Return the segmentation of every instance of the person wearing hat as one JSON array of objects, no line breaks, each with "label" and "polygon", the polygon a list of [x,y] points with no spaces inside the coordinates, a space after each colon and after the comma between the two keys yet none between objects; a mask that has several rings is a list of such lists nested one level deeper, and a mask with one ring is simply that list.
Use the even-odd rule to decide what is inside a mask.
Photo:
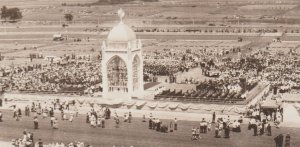
[{"label": "person wearing hat", "polygon": [[176,117],[174,120],[174,130],[177,130],[178,128],[178,121]]}]

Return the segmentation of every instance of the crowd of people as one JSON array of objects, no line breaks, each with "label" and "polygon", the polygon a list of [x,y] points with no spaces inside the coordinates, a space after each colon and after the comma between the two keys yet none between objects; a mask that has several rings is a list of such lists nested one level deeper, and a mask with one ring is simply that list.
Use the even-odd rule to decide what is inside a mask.
[{"label": "crowd of people", "polygon": [[171,120],[169,124],[168,123],[164,123],[158,118],[153,117],[152,113],[150,113],[149,120],[149,129],[156,130],[158,132],[168,133],[169,132],[177,131],[178,127],[178,122],[177,118],[174,118],[174,120]]},{"label": "crowd of people", "polygon": [[[264,135],[268,136],[272,136],[272,126],[279,127],[279,124],[282,120],[282,108],[279,108],[273,112],[269,111],[264,112],[258,105],[249,107],[247,112],[243,117],[242,115],[237,119],[232,119],[231,116],[223,117],[217,116],[214,111],[212,115],[212,119],[203,118],[199,121],[199,125],[192,128],[192,133],[191,140],[201,140],[201,134],[214,134],[215,138],[231,138],[231,132],[235,133],[239,133],[242,131],[241,124],[245,122],[244,116],[249,118],[248,127],[248,131],[253,130],[253,136],[260,136]],[[39,121],[37,119],[50,119],[50,124],[53,129],[59,129],[55,124],[58,120],[54,115],[54,110],[58,110],[55,113],[61,113],[61,121],[69,121],[70,123],[79,115],[75,113],[66,113],[63,111],[74,110],[75,105],[72,101],[68,103],[57,100],[46,103],[37,103],[33,102],[31,106],[27,105],[24,110],[25,117],[33,116],[33,129],[40,129],[38,125]],[[86,123],[95,128],[106,128],[105,124],[107,119],[111,119],[111,110],[107,107],[95,107],[91,105],[86,117]],[[176,132],[178,129],[178,122],[177,118],[170,120],[161,120],[157,117],[154,117],[151,112],[147,120],[144,114],[142,120],[144,123],[148,121],[148,129],[158,131],[156,132],[169,133]],[[23,133],[24,137],[20,139],[14,139],[13,144],[17,147],[26,146],[30,147],[34,144],[38,147],[43,147],[43,142],[39,139],[34,141],[33,132],[25,130]],[[125,113],[123,117],[118,115],[118,114],[115,110],[112,117],[115,122],[114,128],[120,128],[121,120],[125,123],[136,123],[131,112]],[[84,147],[85,143],[76,141],[69,143],[51,143],[47,146],[54,147]],[[13,112],[12,110],[13,117],[22,118],[22,110],[15,105],[13,105]],[[20,119],[16,119],[16,121],[23,121]],[[208,133],[212,131],[215,133]]]},{"label": "crowd of people", "polygon": [[[68,102],[66,101],[61,101],[58,99],[42,103],[38,103],[32,102],[31,107],[30,105],[26,105],[24,109],[24,117],[32,117],[33,119],[33,127],[31,128],[35,129],[33,130],[40,129],[39,123],[39,119],[49,119],[51,128],[55,129],[59,129],[58,124],[58,118],[54,115],[56,109],[56,111],[60,111],[61,115],[61,121],[68,121],[72,123],[75,117],[78,117],[78,110],[75,104],[77,102],[73,101]],[[43,143],[40,138],[38,141],[34,141],[33,133],[28,131],[27,128],[23,133],[23,138],[14,139],[12,140],[12,144],[16,147],[44,147]],[[76,142],[65,143],[61,142],[53,143],[47,145],[47,146],[52,147],[93,147],[90,145],[86,145],[82,142],[80,142],[76,141]],[[21,117],[23,117],[21,108],[16,105],[12,105],[13,113],[13,118],[15,118],[17,122],[18,121],[22,121]],[[1,119],[0,119],[2,122],[2,113],[0,112]],[[64,111],[69,111],[69,113],[68,114]],[[105,109],[109,111],[108,107]]]},{"label": "crowd of people", "polygon": [[54,93],[67,92],[72,92],[82,94],[86,93],[91,94],[101,90],[100,84],[102,79],[101,80],[100,64],[96,61],[87,61],[85,62],[67,62],[66,64],[62,64],[56,63],[43,65],[39,64],[31,66],[20,67],[16,67],[12,68],[8,75],[6,79],[3,79],[3,86],[5,91],[13,91],[36,92],[36,93],[43,92],[50,92]]},{"label": "crowd of people", "polygon": [[254,81],[248,82],[244,79],[237,81],[227,80],[229,79],[226,80],[210,80],[202,82],[196,86],[196,90],[189,90],[185,92],[184,93],[181,89],[180,91],[172,90],[168,89],[163,91],[159,94],[155,96],[155,98],[166,97],[176,97],[181,100],[184,101],[193,100],[191,101],[203,99],[210,101],[228,101],[232,103],[236,100],[237,101],[241,101],[245,100],[248,93],[250,91],[258,84],[257,81]]},{"label": "crowd of people", "polygon": [[105,121],[106,119],[110,119],[111,115],[111,113],[110,109],[106,107],[102,107],[101,109],[96,110],[93,108],[89,111],[88,112],[86,116],[86,123],[90,124],[91,127],[96,127],[105,128]]}]

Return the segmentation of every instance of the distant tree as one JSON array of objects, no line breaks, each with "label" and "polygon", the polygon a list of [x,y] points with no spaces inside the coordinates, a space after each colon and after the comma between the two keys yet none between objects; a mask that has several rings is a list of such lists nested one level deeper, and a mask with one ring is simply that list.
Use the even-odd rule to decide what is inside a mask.
[{"label": "distant tree", "polygon": [[5,19],[5,22],[8,16],[7,13],[7,7],[5,6],[4,5],[1,9],[1,19]]},{"label": "distant tree", "polygon": [[15,20],[20,19],[23,17],[22,14],[22,13],[19,8],[9,8],[8,10],[7,8],[7,13],[9,17],[10,20],[14,20],[15,22]]},{"label": "distant tree", "polygon": [[73,15],[69,13],[68,13],[64,15],[64,18],[68,21],[72,21],[73,19]]},{"label": "distant tree", "polygon": [[8,8],[5,6],[4,5],[1,9],[1,19],[4,19],[6,21],[8,17],[10,20],[11,20],[16,21],[14,20],[21,19],[23,17],[22,14],[22,13],[19,8]]}]

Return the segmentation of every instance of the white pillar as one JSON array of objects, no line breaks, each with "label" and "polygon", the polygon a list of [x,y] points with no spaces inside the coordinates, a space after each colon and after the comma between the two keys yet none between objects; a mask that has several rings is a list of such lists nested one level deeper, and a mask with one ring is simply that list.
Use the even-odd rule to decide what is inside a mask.
[{"label": "white pillar", "polygon": [[128,57],[127,68],[128,79],[127,86],[128,90],[128,94],[127,98],[130,99],[131,99],[133,92],[133,80],[132,65],[132,60],[129,58]]},{"label": "white pillar", "polygon": [[107,69],[107,58],[106,60],[105,56],[102,55],[102,68],[101,66],[102,74],[102,89],[103,89],[102,93],[102,97],[105,98],[107,97],[108,89],[108,84]]},{"label": "white pillar", "polygon": [[144,88],[143,73],[143,60],[142,53],[140,50],[139,56],[140,60],[139,69],[140,69],[138,75],[139,73],[138,78],[139,78],[138,80],[139,84],[138,82],[139,86],[139,95],[140,97],[143,96]]}]

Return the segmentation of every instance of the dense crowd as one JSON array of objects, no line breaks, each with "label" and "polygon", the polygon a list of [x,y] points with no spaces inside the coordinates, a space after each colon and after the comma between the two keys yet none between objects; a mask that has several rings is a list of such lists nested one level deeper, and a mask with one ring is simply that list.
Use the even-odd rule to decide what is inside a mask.
[{"label": "dense crowd", "polygon": [[9,75],[7,75],[7,78],[3,80],[4,85],[3,86],[5,91],[20,91],[43,92],[50,92],[54,93],[65,92],[77,92],[82,94],[85,93],[92,93],[100,91],[101,75],[100,68],[100,64],[96,62],[89,61],[85,62],[68,62],[64,64],[60,64],[58,63],[42,65],[40,64],[31,66],[21,67],[16,67],[12,68]]},{"label": "dense crowd", "polygon": [[197,61],[196,63],[193,57],[194,57],[194,55],[190,53],[186,53],[179,50],[175,51],[165,50],[164,52],[160,52],[159,54],[155,52],[153,53],[146,54],[144,61],[144,75],[148,80],[152,80],[152,79],[148,77],[159,76],[168,76],[173,75],[179,72],[189,71],[189,69],[191,69],[197,66]]}]

